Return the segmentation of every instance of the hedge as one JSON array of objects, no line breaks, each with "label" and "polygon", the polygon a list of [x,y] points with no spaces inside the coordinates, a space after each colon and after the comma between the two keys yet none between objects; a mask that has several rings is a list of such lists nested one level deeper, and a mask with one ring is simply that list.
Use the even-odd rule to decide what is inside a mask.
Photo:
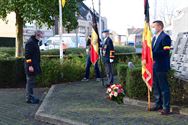
[{"label": "hedge", "polygon": [[7,60],[7,59],[0,60],[0,87],[9,87],[22,86],[23,82],[25,82],[25,77],[24,70],[23,59],[19,59],[14,58],[10,59]]},{"label": "hedge", "polygon": [[15,38],[4,37],[0,37],[0,47],[15,47],[15,40],[16,42]]},{"label": "hedge", "polygon": [[[128,65],[121,63],[117,65],[117,73],[119,82],[125,87],[126,84],[126,79],[127,73]],[[127,88],[123,88],[125,89]]]},{"label": "hedge", "polygon": [[[85,55],[85,49],[83,48],[67,48],[69,49],[65,49],[64,52],[65,55],[75,55],[73,54],[80,55]],[[135,48],[134,47],[126,46],[117,46],[113,47],[115,48],[115,53],[133,53],[135,52]],[[41,51],[41,55],[59,55],[59,49],[53,49],[51,50]]]},{"label": "hedge", "polygon": [[[137,99],[146,100],[147,100],[147,88],[145,83],[143,82],[141,74],[141,67],[139,66],[133,69],[129,69],[127,65],[128,64],[118,64],[117,68],[118,76],[120,83],[124,85],[124,88],[128,97]],[[172,104],[181,105],[186,105],[188,104],[188,100],[187,91],[185,87],[186,82],[174,77],[174,72],[172,69],[168,74],[168,80],[170,88],[171,94],[171,102]],[[151,99],[154,99],[153,94],[151,94]]]},{"label": "hedge", "polygon": [[126,85],[126,91],[128,96],[132,98],[139,98],[143,99],[147,97],[146,94],[147,96],[147,89],[146,85],[142,79],[141,70],[141,69],[139,66],[137,69],[137,67],[133,69],[127,69],[127,73],[126,80],[127,80]]},{"label": "hedge", "polygon": [[141,54],[137,53],[116,53],[115,56],[115,63],[124,63],[133,62],[133,64],[137,64],[135,65],[141,64]]},{"label": "hedge", "polygon": [[15,55],[15,48],[13,47],[0,47],[0,59],[3,58],[8,58],[16,56]]}]

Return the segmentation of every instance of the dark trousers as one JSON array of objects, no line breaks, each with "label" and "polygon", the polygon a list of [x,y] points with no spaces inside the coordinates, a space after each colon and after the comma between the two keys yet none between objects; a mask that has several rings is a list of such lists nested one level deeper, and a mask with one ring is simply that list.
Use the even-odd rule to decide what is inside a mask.
[{"label": "dark trousers", "polygon": [[33,93],[33,89],[35,85],[36,80],[36,76],[34,76],[26,75],[26,81],[27,79],[26,86],[26,100],[30,100],[33,96],[34,92]]},{"label": "dark trousers", "polygon": [[[88,56],[86,60],[86,69],[85,78],[89,79],[90,69],[91,64],[92,65],[90,58],[90,56]],[[97,61],[95,65],[94,66],[94,67],[96,78],[100,78],[100,70],[99,72],[98,62]]]},{"label": "dark trousers", "polygon": [[153,82],[154,80],[153,86],[155,101],[155,106],[158,107],[163,107],[164,110],[170,111],[170,91],[167,79],[167,72],[156,72],[154,69],[153,72],[153,76],[154,74]]},{"label": "dark trousers", "polygon": [[108,81],[107,80],[108,83],[106,84],[113,84],[114,80],[113,75],[113,67],[112,63],[107,63],[109,62],[105,63],[104,62],[105,68],[105,69]]}]

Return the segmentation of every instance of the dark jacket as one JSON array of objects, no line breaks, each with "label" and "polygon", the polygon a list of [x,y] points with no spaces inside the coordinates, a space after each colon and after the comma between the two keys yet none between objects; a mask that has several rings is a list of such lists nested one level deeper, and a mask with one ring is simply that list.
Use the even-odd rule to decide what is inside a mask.
[{"label": "dark jacket", "polygon": [[[31,36],[31,37],[27,42],[25,46],[25,70],[26,74],[31,75],[37,75],[41,73],[40,60],[40,52],[38,44],[39,40],[36,39],[35,36]],[[34,70],[34,72],[29,72],[28,68],[29,66],[33,66]]]},{"label": "dark jacket", "polygon": [[152,41],[153,59],[154,61],[153,69],[157,72],[167,72],[170,68],[170,52],[171,40],[169,36],[170,35],[168,35],[162,31],[158,37],[156,42],[154,46],[154,42],[156,38],[155,36]]},{"label": "dark jacket", "polygon": [[110,63],[110,59],[114,59],[114,53],[115,53],[112,39],[109,37],[104,41],[104,44],[102,46],[102,50],[103,62],[106,63]]}]

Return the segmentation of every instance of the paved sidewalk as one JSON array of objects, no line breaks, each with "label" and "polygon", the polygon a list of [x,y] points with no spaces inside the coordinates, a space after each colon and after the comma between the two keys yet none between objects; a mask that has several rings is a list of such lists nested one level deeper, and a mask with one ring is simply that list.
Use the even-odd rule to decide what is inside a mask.
[{"label": "paved sidewalk", "polygon": [[157,112],[147,112],[144,107],[135,106],[127,104],[122,104],[120,105],[115,102],[111,101],[107,99],[105,93],[106,89],[103,88],[100,83],[93,81],[88,82],[77,82],[69,84],[64,84],[56,85],[52,86],[42,104],[36,114],[36,118],[39,120],[46,121],[54,124],[65,125],[63,124],[70,125],[127,125],[188,125],[188,116],[181,115],[175,114],[167,116],[162,116]]},{"label": "paved sidewalk", "polygon": [[[34,115],[36,112],[39,106],[40,105],[34,105],[25,103],[25,90],[23,89],[0,89],[0,125],[48,125],[50,124],[43,123],[38,121],[34,119]],[[47,89],[36,89],[36,92],[37,96],[41,98],[45,96],[44,94],[47,93]]]}]

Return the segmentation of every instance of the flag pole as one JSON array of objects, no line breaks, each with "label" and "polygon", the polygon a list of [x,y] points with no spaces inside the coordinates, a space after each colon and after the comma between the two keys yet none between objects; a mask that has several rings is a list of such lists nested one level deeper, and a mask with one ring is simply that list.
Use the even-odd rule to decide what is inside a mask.
[{"label": "flag pole", "polygon": [[[99,45],[98,49],[99,47],[98,51],[99,55],[99,60],[101,68],[101,80],[103,87],[105,87],[104,82],[103,75],[104,71],[103,68],[104,70],[102,62],[102,57],[100,52],[100,48],[101,44],[100,45],[101,40],[100,37],[101,39],[100,34],[101,36],[101,32],[99,29],[98,36],[99,34],[98,39],[98,47]],[[92,0],[93,10],[94,15],[95,17],[94,3],[94,1]],[[100,24],[100,20],[99,18],[99,22]],[[100,8],[100,7],[99,6],[99,8]],[[99,27],[100,29],[100,26]]]},{"label": "flag pole", "polygon": [[101,26],[101,0],[99,0],[99,36],[101,39],[101,29],[102,31]]},{"label": "flag pole", "polygon": [[150,111],[151,107],[151,102],[150,91],[148,87],[148,111]]},{"label": "flag pole", "polygon": [[[152,110],[151,109],[151,102],[150,89],[152,88],[153,80],[153,65],[152,50],[151,41],[152,43],[151,36],[151,31],[149,21],[150,23],[149,8],[149,4],[148,0],[144,0],[144,7],[145,21],[143,35],[143,40],[142,44],[143,42],[142,55],[142,77],[145,82],[146,82],[148,90],[148,111]],[[149,67],[146,67],[146,62],[147,64]]]},{"label": "flag pole", "polygon": [[102,57],[100,51],[100,42],[101,38],[100,40],[102,32],[101,23],[101,0],[99,0],[99,55],[100,59],[101,73],[101,80],[103,87],[105,87],[104,82],[103,76],[104,72],[104,71],[103,68],[104,70],[102,62]]},{"label": "flag pole", "polygon": [[59,0],[59,29],[60,43],[60,59],[62,63],[63,61],[63,48],[62,35],[62,0]]}]

